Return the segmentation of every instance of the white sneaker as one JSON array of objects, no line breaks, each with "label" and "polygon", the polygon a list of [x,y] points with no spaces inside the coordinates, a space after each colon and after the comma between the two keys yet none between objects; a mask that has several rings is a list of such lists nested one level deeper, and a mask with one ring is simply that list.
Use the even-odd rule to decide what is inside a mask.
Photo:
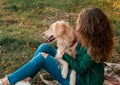
[{"label": "white sneaker", "polygon": [[0,85],[3,85],[3,81],[1,79],[0,81]]},{"label": "white sneaker", "polygon": [[[31,85],[30,82],[29,82],[20,81],[15,84],[16,85]],[[1,85],[1,84],[0,83],[0,85]]]}]

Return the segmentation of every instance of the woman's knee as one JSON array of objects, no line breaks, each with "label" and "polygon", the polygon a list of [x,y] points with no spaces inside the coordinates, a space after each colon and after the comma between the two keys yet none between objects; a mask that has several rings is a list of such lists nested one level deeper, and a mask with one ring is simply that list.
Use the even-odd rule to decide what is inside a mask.
[{"label": "woman's knee", "polygon": [[45,58],[47,58],[48,54],[43,52],[39,53]]},{"label": "woman's knee", "polygon": [[42,51],[40,52],[44,52],[48,49],[49,45],[46,43],[42,43],[38,48],[40,50]]}]

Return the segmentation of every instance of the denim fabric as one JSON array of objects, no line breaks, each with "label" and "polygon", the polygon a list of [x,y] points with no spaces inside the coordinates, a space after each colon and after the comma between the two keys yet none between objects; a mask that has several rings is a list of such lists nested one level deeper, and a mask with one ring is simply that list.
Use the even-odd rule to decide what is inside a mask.
[{"label": "denim fabric", "polygon": [[[68,76],[65,80],[62,76],[61,73],[61,68],[60,70],[59,66],[60,68],[59,63],[54,57],[56,53],[56,50],[49,45],[45,43],[44,43],[40,45],[36,51],[33,57],[30,61],[20,68],[13,73],[9,75],[8,74],[8,78],[10,85],[12,85],[19,81],[24,79],[28,77],[29,77],[33,78],[41,69],[42,68],[43,68],[52,75],[54,79],[61,83],[63,85],[69,85],[70,78],[69,80],[70,74],[70,69],[69,72]],[[39,53],[44,52],[48,54],[47,58],[45,58]],[[79,77],[77,77],[76,85],[79,85]]]}]

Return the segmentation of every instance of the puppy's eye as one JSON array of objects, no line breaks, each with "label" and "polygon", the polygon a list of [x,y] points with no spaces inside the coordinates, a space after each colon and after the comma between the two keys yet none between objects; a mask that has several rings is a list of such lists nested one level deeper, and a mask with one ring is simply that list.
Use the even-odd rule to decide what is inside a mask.
[{"label": "puppy's eye", "polygon": [[48,28],[45,28],[45,30],[48,30]]}]

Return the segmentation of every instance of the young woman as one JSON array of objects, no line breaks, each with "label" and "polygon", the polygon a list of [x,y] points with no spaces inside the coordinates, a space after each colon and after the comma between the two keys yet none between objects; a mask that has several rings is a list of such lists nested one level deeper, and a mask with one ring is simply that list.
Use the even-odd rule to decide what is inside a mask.
[{"label": "young woman", "polygon": [[76,80],[76,85],[102,85],[104,81],[104,67],[103,62],[107,60],[112,55],[113,45],[113,33],[112,28],[108,19],[104,13],[98,8],[88,8],[81,10],[81,11],[78,17],[76,30],[78,33],[80,40],[81,41],[77,44],[76,51],[76,59],[74,59],[67,54],[68,53],[63,53],[63,59],[68,62],[70,68],[69,71],[68,77],[65,79],[61,76],[61,71],[59,67],[59,63],[54,57],[56,53],[56,50],[49,45],[45,43],[41,44],[36,51],[33,58],[30,61],[13,73],[2,79],[1,78],[1,83],[0,85],[12,85],[19,81],[29,77],[32,78],[39,72],[41,68],[43,68],[53,76],[53,78],[63,85],[69,85],[70,77],[69,79],[70,69],[74,69],[77,73]]}]

